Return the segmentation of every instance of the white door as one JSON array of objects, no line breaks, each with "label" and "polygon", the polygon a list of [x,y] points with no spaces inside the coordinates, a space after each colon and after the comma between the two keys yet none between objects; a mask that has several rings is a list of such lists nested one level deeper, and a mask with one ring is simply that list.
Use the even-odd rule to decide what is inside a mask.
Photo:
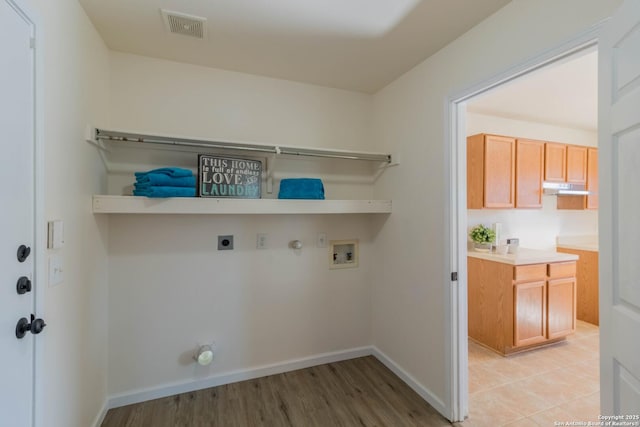
[{"label": "white door", "polygon": [[600,40],[599,51],[599,136],[600,206],[599,210],[600,266],[601,385],[601,411],[603,415],[626,415],[623,421],[639,422],[640,412],[640,164],[640,0],[626,0],[607,25]]},{"label": "white door", "polygon": [[29,331],[19,340],[16,334],[18,319],[25,318],[30,325],[34,306],[33,290],[28,291],[29,282],[34,282],[35,249],[34,228],[34,52],[30,45],[33,33],[33,26],[26,16],[22,14],[11,0],[0,0],[0,210],[0,426],[28,427],[32,425],[34,374],[34,335]]}]

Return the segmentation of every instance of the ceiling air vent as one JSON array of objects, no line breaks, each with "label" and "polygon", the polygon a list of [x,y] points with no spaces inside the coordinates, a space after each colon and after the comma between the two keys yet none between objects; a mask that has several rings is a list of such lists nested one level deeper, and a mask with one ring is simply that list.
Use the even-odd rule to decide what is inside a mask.
[{"label": "ceiling air vent", "polygon": [[206,34],[206,23],[207,19],[205,18],[167,10],[163,9],[160,9],[166,28],[170,33],[183,35],[197,38],[204,39]]}]

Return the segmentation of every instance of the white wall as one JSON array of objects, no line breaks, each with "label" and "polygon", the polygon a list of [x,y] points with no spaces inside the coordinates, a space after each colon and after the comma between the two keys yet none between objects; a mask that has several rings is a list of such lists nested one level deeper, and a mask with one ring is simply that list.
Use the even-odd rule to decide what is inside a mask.
[{"label": "white wall", "polygon": [[[346,350],[370,344],[370,282],[372,234],[371,225],[366,216],[352,215],[339,217],[313,216],[135,216],[111,217],[109,238],[110,276],[109,310],[110,314],[109,385],[111,395],[127,394],[148,388],[161,388],[170,384],[199,380],[218,375],[330,352]],[[328,248],[316,248],[316,232],[326,232],[328,239],[360,238],[360,267],[355,269],[328,270]],[[208,369],[197,366],[192,359],[196,345],[216,341],[214,362]],[[217,235],[234,234],[234,251],[217,251]],[[268,233],[268,250],[256,250],[256,233]],[[304,247],[298,251],[287,248],[288,242],[295,239],[303,240]]]},{"label": "white wall", "polygon": [[551,1],[514,0],[495,14],[376,94],[374,98],[374,133],[380,150],[393,149],[401,154],[401,165],[388,171],[376,184],[375,198],[394,198],[394,212],[379,233],[376,242],[376,268],[373,275],[373,343],[432,393],[434,401],[448,402],[446,370],[446,323],[445,291],[449,290],[450,244],[447,223],[450,194],[446,193],[448,179],[445,153],[449,144],[445,137],[445,101],[448,96],[487,78],[562,42],[608,16],[618,1],[584,0]]},{"label": "white wall", "polygon": [[[542,209],[500,209],[468,210],[467,222],[469,228],[481,223],[487,225],[496,222],[502,223],[503,238],[512,237],[520,237],[520,246],[535,249],[555,249],[556,237],[560,235],[596,235],[598,228],[598,210],[560,210],[556,208],[558,197],[544,195]],[[476,113],[467,113],[467,135],[474,135],[480,133],[489,133],[588,146],[597,146],[597,132],[505,118]]]},{"label": "white wall", "polygon": [[[371,95],[203,67],[115,52],[111,52],[111,110],[114,128],[160,134],[177,135],[227,141],[253,142],[288,146],[319,147],[352,150],[371,150]],[[283,177],[321,177],[325,183],[326,197],[330,199],[352,198],[369,199],[372,195],[371,164],[364,162],[330,162],[320,159],[299,158],[292,160],[277,158],[275,171],[276,185],[274,194],[265,193],[263,197],[272,198],[277,196],[278,180]],[[109,179],[109,192],[113,194],[126,194],[133,179],[131,165],[119,165]],[[195,167],[197,158],[195,154],[190,157],[171,158],[172,164],[185,167]],[[145,155],[144,162],[169,162],[156,154],[152,157]],[[119,162],[134,162],[139,156],[134,151],[125,159],[115,159]],[[246,153],[239,153],[242,158],[252,158]]]},{"label": "white wall", "polygon": [[494,133],[496,134],[571,144],[594,147],[598,146],[598,136],[597,131],[592,131],[584,129],[566,127],[544,123],[507,118],[472,112],[467,112],[467,135],[472,135],[480,133]]},{"label": "white wall", "polygon": [[[109,390],[114,396],[212,377],[238,370],[367,345],[371,343],[370,318],[371,247],[378,227],[365,215],[334,216],[132,216],[111,216],[109,226],[109,311],[110,315]],[[371,96],[344,91],[112,52],[110,58],[112,127],[218,139],[361,150],[370,149]],[[316,233],[325,231],[329,239],[360,239],[360,267],[356,269],[328,270],[328,248],[316,248]],[[345,173],[343,166],[324,162],[322,178],[329,177],[327,198],[371,198],[373,185],[332,180],[333,172]],[[198,368],[191,359],[196,344],[216,340],[216,359],[210,368]],[[316,172],[319,161],[304,159],[288,162],[278,159],[278,170],[284,173]],[[217,235],[234,234],[235,250],[221,253],[216,247]],[[269,250],[256,250],[256,233],[268,233]],[[124,180],[132,180],[131,174],[110,177],[116,193]],[[297,253],[287,247],[289,240],[301,239],[305,247]]]},{"label": "white wall", "polygon": [[207,137],[229,140],[249,141],[274,144],[351,149],[365,149],[370,146],[370,119],[371,95],[270,78],[115,52],[110,53],[111,82],[111,103],[112,123],[116,128],[139,129],[162,133]]},{"label": "white wall", "polygon": [[594,236],[598,234],[598,212],[594,210],[558,210],[556,206],[558,196],[544,195],[543,200],[543,207],[539,209],[509,209],[497,210],[489,209],[468,211],[467,223],[469,229],[478,224],[490,225],[496,222],[502,223],[502,235],[501,240],[511,237],[519,238],[521,247],[534,249],[555,250],[557,236]]},{"label": "white wall", "polygon": [[56,427],[88,427],[97,419],[107,398],[107,225],[106,219],[93,216],[91,209],[91,194],[104,191],[106,184],[103,168],[95,149],[84,141],[84,131],[86,123],[106,123],[108,118],[109,79],[108,74],[108,50],[76,0],[64,0],[53,2],[28,1],[28,6],[37,13],[41,24],[38,31],[39,52],[44,123],[39,137],[44,147],[45,220],[59,219],[64,221],[64,247],[55,251],[48,251],[46,255],[58,254],[63,260],[64,282],[51,288],[43,277],[37,285],[44,300],[44,313],[39,313],[46,321],[47,327],[38,339],[42,349],[42,364],[37,371],[37,425]]}]

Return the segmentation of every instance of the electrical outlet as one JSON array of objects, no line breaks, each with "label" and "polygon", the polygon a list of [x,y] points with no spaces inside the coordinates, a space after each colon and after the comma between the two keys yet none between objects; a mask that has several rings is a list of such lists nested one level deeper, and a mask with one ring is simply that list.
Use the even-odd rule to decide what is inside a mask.
[{"label": "electrical outlet", "polygon": [[234,236],[232,235],[219,235],[218,238],[218,250],[233,250],[234,248]]},{"label": "electrical outlet", "polygon": [[268,237],[266,233],[258,233],[257,235],[257,239],[256,248],[259,249],[267,249],[267,239]]},{"label": "electrical outlet", "polygon": [[321,232],[317,234],[317,244],[316,244],[318,248],[325,248],[327,245],[327,240],[326,233]]}]

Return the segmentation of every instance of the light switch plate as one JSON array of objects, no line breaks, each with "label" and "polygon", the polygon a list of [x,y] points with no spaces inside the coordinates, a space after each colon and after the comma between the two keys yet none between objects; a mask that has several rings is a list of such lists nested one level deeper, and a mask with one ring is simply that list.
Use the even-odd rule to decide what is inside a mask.
[{"label": "light switch plate", "polygon": [[48,234],[47,249],[58,249],[62,247],[64,243],[63,221],[60,220],[48,221]]},{"label": "light switch plate", "polygon": [[63,282],[63,278],[62,257],[59,255],[53,255],[49,257],[49,286],[55,286]]},{"label": "light switch plate", "polygon": [[257,243],[256,245],[257,249],[267,249],[268,239],[268,237],[266,233],[258,233],[257,236]]}]

